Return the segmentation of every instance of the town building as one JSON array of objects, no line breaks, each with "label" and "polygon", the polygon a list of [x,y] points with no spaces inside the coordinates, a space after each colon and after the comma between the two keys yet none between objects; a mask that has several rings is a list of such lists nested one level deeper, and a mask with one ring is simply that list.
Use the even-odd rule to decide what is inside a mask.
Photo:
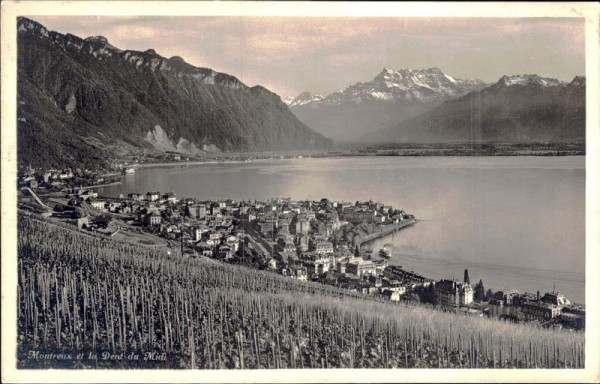
[{"label": "town building", "polygon": [[467,283],[454,281],[455,280],[441,280],[436,282],[434,288],[441,306],[463,306],[471,304],[473,301],[473,289],[471,285]]},{"label": "town building", "polygon": [[144,219],[144,223],[149,226],[159,226],[161,223],[161,216],[155,213],[151,212],[152,213],[147,214]]},{"label": "town building", "polygon": [[95,201],[91,201],[90,204],[93,208],[100,210],[105,211],[105,207],[106,203],[104,200],[93,200]]},{"label": "town building", "polygon": [[301,235],[298,235],[297,241],[298,249],[301,251],[299,252],[304,252],[308,250],[309,248],[309,236],[306,234],[300,234]]},{"label": "town building", "polygon": [[538,321],[550,320],[556,317],[561,313],[561,309],[556,305],[555,305],[541,301],[529,301],[522,304],[521,309],[527,320],[540,320]]},{"label": "town building", "polygon": [[569,305],[570,301],[562,294],[558,292],[548,292],[544,294],[544,295],[541,299],[542,302],[554,305],[562,309],[565,305]]},{"label": "town building", "polygon": [[331,242],[325,241],[320,241],[315,244],[315,252],[319,254],[323,254],[332,253],[334,252],[333,244]]},{"label": "town building", "polygon": [[282,269],[282,274],[301,281],[307,281],[308,279],[308,272],[306,267],[302,266],[292,266],[294,267],[290,267]]},{"label": "town building", "polygon": [[146,196],[146,200],[152,202],[159,200],[160,196],[160,192],[147,192]]},{"label": "town building", "polygon": [[393,290],[388,289],[384,289],[381,293],[383,297],[391,301],[400,301],[401,297],[402,294],[400,292]]},{"label": "town building", "polygon": [[497,291],[494,295],[494,302],[495,302],[501,305],[505,305],[509,306],[513,305],[514,298],[518,295],[518,291],[514,289],[511,290],[509,290]]},{"label": "town building", "polygon": [[370,260],[365,260],[361,259],[359,260],[355,260],[351,261],[347,264],[345,269],[346,273],[354,274],[360,278],[361,277],[366,274],[375,275],[377,274],[377,266]]},{"label": "town building", "polygon": [[134,200],[134,201],[138,201],[143,200],[142,195],[138,193],[129,193],[128,196],[128,198]]}]

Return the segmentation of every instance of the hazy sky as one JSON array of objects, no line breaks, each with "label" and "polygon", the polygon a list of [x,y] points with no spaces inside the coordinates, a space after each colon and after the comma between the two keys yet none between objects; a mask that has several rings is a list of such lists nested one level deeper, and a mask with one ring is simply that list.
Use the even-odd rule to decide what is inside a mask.
[{"label": "hazy sky", "polygon": [[496,81],[504,74],[534,73],[569,81],[576,75],[585,75],[584,19],[570,18],[436,18],[378,17],[374,18],[304,17],[157,17],[36,16],[32,18],[52,30],[84,37],[102,34],[115,46],[121,49],[145,50],[151,48],[165,57],[180,56],[191,64],[234,75],[249,86],[260,84],[284,97],[295,96],[306,90],[315,93],[330,93],[360,81],[369,81],[385,67],[393,69],[439,67],[447,74],[459,78],[476,77],[488,82]]}]

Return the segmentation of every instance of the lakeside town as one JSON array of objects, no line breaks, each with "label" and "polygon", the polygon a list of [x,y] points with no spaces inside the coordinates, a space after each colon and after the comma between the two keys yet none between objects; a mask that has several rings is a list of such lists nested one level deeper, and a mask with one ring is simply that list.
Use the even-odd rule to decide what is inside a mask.
[{"label": "lakeside town", "polygon": [[514,322],[526,322],[546,327],[580,330],[585,328],[585,306],[571,302],[559,292],[535,293],[522,293],[513,289],[497,291],[485,289],[482,280],[472,285],[467,269],[462,280],[444,279],[436,281],[398,266],[389,264],[392,248],[387,246],[380,250],[371,250],[368,244],[373,240],[416,224],[418,219],[399,208],[373,201],[337,202],[326,199],[294,201],[289,198],[275,198],[267,201],[203,200],[177,197],[174,193],[147,191],[114,198],[99,196],[90,186],[117,181],[120,175],[135,172],[135,168],[123,168],[122,172],[109,175],[99,175],[88,170],[25,170],[19,176],[19,207],[21,211],[35,213],[75,226],[80,230],[119,240],[165,249],[166,253],[191,257],[203,257],[270,271],[302,281],[310,280],[394,302],[410,302],[473,316],[486,316]]}]

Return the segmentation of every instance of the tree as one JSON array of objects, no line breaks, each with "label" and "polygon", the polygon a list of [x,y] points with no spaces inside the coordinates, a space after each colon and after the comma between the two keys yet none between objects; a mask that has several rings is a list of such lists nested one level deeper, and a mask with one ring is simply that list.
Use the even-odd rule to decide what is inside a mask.
[{"label": "tree", "polygon": [[100,215],[95,217],[94,220],[98,225],[99,226],[103,228],[107,228],[111,220],[111,218],[109,215],[103,214],[105,215]]},{"label": "tree", "polygon": [[465,269],[464,274],[464,283],[470,284],[469,274],[468,273],[468,269]]},{"label": "tree", "polygon": [[426,295],[427,301],[435,306],[435,305],[439,304],[439,298],[434,285],[432,282],[428,287],[427,293]]},{"label": "tree", "polygon": [[84,210],[80,208],[76,208],[76,209],[73,215],[75,219],[83,218],[87,215],[86,214]]},{"label": "tree", "polygon": [[489,289],[486,291],[485,300],[488,301],[492,299],[494,294],[492,290],[490,289]]},{"label": "tree", "polygon": [[474,300],[478,302],[481,302],[485,300],[485,289],[482,280],[480,279],[478,283],[476,285],[474,289]]},{"label": "tree", "polygon": [[412,293],[408,293],[404,295],[404,298],[409,301],[411,302],[418,303],[420,302],[420,298],[419,295],[413,292]]},{"label": "tree", "polygon": [[358,243],[355,248],[354,256],[356,257],[360,257],[360,249]]}]

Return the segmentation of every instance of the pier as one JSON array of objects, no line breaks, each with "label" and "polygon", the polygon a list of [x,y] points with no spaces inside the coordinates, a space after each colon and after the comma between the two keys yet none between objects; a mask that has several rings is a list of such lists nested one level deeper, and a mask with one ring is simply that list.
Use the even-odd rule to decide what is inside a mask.
[{"label": "pier", "polygon": [[408,219],[396,224],[392,224],[388,225],[384,228],[366,236],[362,237],[357,243],[359,247],[366,243],[381,237],[383,237],[402,229],[415,224],[418,221],[414,218]]}]

